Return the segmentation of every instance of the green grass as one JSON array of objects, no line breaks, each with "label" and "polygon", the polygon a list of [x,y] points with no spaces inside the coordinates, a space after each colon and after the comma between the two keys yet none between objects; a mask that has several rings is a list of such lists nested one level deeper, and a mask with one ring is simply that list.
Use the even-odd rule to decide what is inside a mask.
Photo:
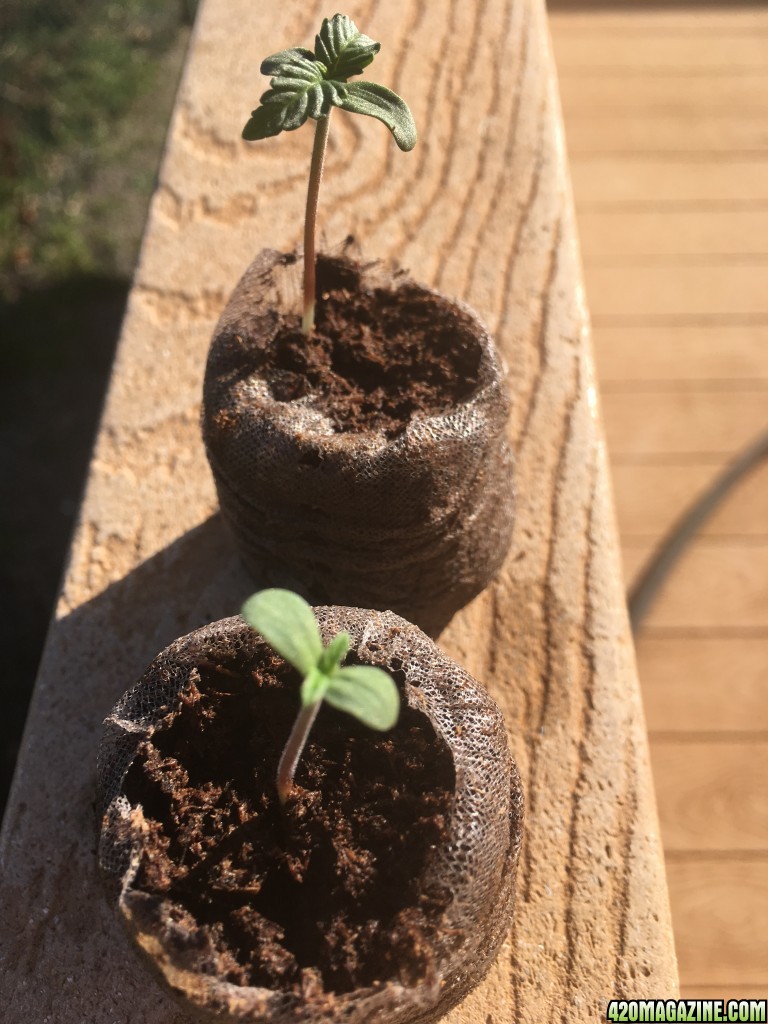
[{"label": "green grass", "polygon": [[188,39],[193,0],[2,0],[0,7],[0,477],[8,483],[0,511],[0,641],[6,654],[0,689],[0,813],[9,784],[25,712],[78,503],[90,449]]},{"label": "green grass", "polygon": [[74,276],[94,273],[130,276],[186,44],[193,5],[156,0],[44,0],[14,0],[4,6],[0,25],[0,298],[11,302],[24,291]]}]

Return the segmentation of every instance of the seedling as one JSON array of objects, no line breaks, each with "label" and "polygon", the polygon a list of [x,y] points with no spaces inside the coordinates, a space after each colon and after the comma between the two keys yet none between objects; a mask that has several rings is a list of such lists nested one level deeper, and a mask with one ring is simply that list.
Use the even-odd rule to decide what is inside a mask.
[{"label": "seedling", "polygon": [[318,199],[332,108],[336,107],[377,118],[389,128],[400,150],[409,151],[415,146],[417,138],[415,124],[409,108],[400,97],[386,87],[370,82],[348,82],[351,76],[359,75],[373,60],[382,45],[359,32],[349,16],[337,14],[323,20],[320,32],[316,37],[314,51],[298,47],[282,51],[267,58],[261,65],[260,73],[271,76],[270,89],[262,95],[259,107],[253,111],[241,135],[246,141],[256,141],[300,128],[310,117],[316,122],[307,196],[304,237],[304,274],[302,330],[309,335],[314,327],[315,292],[315,231]]},{"label": "seedling", "polygon": [[312,608],[298,595],[284,589],[268,589],[255,594],[245,602],[241,614],[247,623],[263,635],[272,648],[302,674],[301,707],[279,762],[277,777],[277,789],[280,803],[284,804],[292,792],[295,772],[309,733],[323,700],[338,709],[353,715],[370,728],[385,731],[393,727],[399,715],[400,697],[395,683],[385,671],[376,667],[359,665],[347,666],[341,665],[349,649],[350,637],[346,632],[340,632],[324,647]]}]

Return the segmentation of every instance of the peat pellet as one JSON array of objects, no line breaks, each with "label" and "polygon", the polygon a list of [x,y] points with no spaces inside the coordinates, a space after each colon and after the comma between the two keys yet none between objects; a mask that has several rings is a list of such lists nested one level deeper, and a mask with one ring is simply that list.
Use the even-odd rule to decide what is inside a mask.
[{"label": "peat pellet", "polygon": [[202,421],[203,435],[223,515],[258,586],[285,586],[315,602],[394,610],[435,636],[457,610],[483,589],[498,571],[509,547],[513,518],[512,454],[505,438],[509,406],[501,362],[487,330],[470,309],[379,265],[341,256],[320,255],[317,266],[318,296],[315,332],[305,337],[299,327],[301,263],[297,256],[267,250],[260,255],[240,281],[216,328],[205,373]]},{"label": "peat pellet", "polygon": [[352,636],[348,660],[390,670],[402,695],[401,715],[392,731],[377,734],[334,708],[322,707],[297,771],[295,793],[281,810],[275,784],[278,759],[298,708],[300,678],[241,618],[224,619],[180,639],[160,654],[107,718],[98,762],[102,816],[99,856],[111,903],[154,971],[197,1019],[277,1024],[344,1021],[350,1024],[424,1024],[438,1019],[484,977],[508,929],[522,829],[522,794],[499,711],[487,692],[415,627],[393,614],[341,608],[315,609],[325,643],[342,629]]}]

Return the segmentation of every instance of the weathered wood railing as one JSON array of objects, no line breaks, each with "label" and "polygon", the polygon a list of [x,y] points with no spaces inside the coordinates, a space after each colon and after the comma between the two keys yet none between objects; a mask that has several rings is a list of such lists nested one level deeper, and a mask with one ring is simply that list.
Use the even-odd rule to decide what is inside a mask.
[{"label": "weathered wood railing", "polygon": [[[543,0],[461,0],[430,6],[412,0],[380,5],[354,0],[346,11],[383,46],[376,77],[407,95],[421,130],[420,145],[404,158],[378,123],[336,117],[320,212],[329,244],[355,232],[371,255],[396,258],[419,279],[469,301],[493,328],[508,363],[514,406],[509,430],[517,455],[517,522],[512,551],[499,580],[454,620],[439,642],[490,688],[506,714],[512,747],[527,785],[528,823],[514,928],[487,982],[446,1019],[456,1024],[599,1020],[606,998],[672,995],[677,982],[665,880],[632,646],[627,623],[556,93]],[[310,133],[298,132],[251,149],[239,141],[239,128],[265,86],[257,71],[262,51],[310,40],[323,13],[291,1],[260,7],[244,0],[204,0],[180,91],[63,589],[44,657],[4,830],[2,848],[3,1003],[29,1024],[129,1021],[182,1024],[185,1018],[146,977],[101,898],[94,857],[93,788],[95,750],[102,716],[155,653],[177,635],[237,609],[251,587],[220,524],[197,427],[202,370],[213,323],[240,273],[261,246],[289,247],[298,242]]]}]

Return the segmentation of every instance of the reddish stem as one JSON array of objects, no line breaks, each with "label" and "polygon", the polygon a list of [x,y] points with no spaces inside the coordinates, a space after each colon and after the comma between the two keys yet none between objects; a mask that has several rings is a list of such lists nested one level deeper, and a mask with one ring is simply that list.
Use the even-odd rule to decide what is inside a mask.
[{"label": "reddish stem", "polygon": [[302,325],[303,333],[310,335],[314,326],[314,316],[316,296],[316,270],[315,231],[319,192],[323,169],[330,119],[330,109],[327,115],[317,119],[311,163],[306,206],[304,240],[304,303]]},{"label": "reddish stem", "polygon": [[320,707],[321,701],[308,705],[302,705],[280,759],[278,767],[277,780],[277,791],[280,802],[283,806],[291,794],[293,789],[295,771],[305,745],[307,737]]}]

